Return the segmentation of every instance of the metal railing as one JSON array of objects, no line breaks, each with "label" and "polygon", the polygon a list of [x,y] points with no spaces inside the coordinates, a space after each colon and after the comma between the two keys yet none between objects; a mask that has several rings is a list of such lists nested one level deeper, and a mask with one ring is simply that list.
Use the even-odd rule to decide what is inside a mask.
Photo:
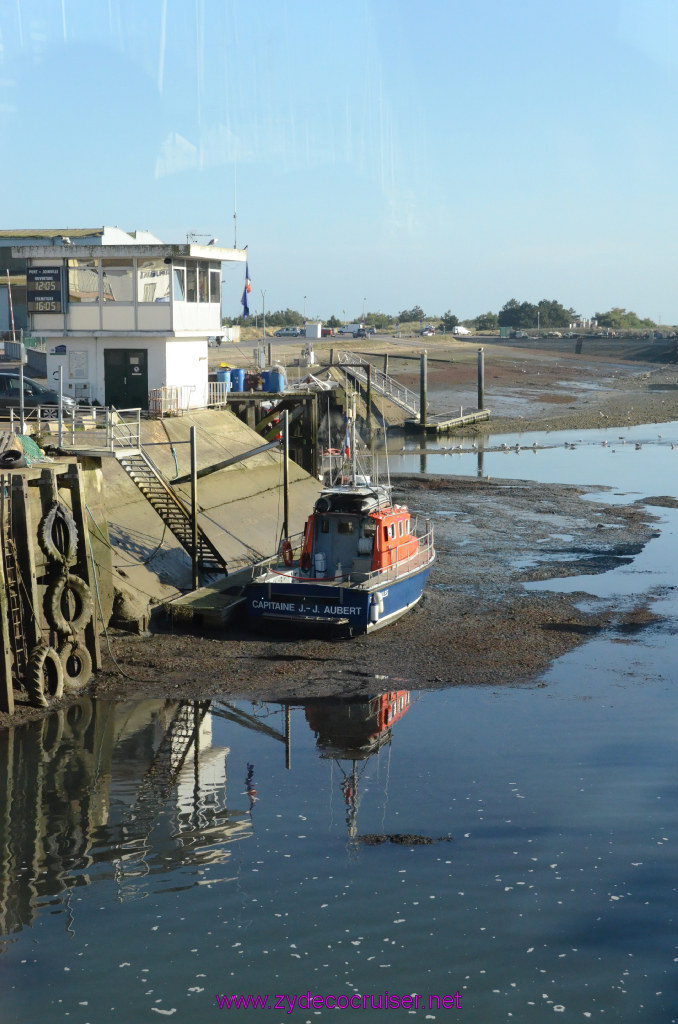
[{"label": "metal railing", "polygon": [[226,406],[230,387],[230,383],[219,381],[208,381],[208,407],[221,407]]},{"label": "metal railing", "polygon": [[[301,579],[321,584],[334,584],[340,581],[347,585],[357,582],[370,584],[379,581],[393,582],[417,569],[422,568],[431,563],[435,555],[433,530],[430,521],[426,519],[426,532],[421,536],[417,536],[413,533],[406,539],[418,541],[418,547],[415,553],[392,564],[375,570],[342,572],[339,576],[309,577],[298,577],[294,575],[294,566],[282,565],[282,541],[277,554],[261,560],[253,565],[253,578],[268,571],[282,577],[287,577],[291,580]],[[293,561],[299,559],[304,536],[302,532],[288,537],[292,550]]]},{"label": "metal railing", "polygon": [[337,363],[343,369],[345,373],[350,374],[363,383],[367,384],[367,370],[361,367],[371,366],[370,374],[371,388],[397,405],[415,416],[419,414],[420,401],[419,396],[378,369],[367,360],[357,354],[350,351],[338,351],[337,356]]}]

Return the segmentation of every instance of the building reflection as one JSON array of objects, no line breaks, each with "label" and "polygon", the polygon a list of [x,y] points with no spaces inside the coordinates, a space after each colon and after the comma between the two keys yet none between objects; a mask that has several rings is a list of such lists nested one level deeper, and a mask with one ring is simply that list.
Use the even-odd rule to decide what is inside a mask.
[{"label": "building reflection", "polygon": [[357,818],[359,799],[359,782],[369,758],[391,742],[394,725],[406,714],[410,706],[410,691],[398,690],[367,697],[342,700],[318,699],[304,702],[306,719],[314,733],[322,757],[331,758],[338,763],[342,776],[342,792],[346,808],[346,820],[349,836],[354,837],[357,833]]},{"label": "building reflection", "polygon": [[186,886],[200,884],[200,873],[206,865],[223,864],[229,859],[228,844],[252,834],[251,801],[241,796],[241,778],[236,781],[240,807],[228,807],[226,793],[228,747],[212,744],[212,715],[230,716],[228,705],[186,702],[152,701],[123,704],[85,699],[69,709],[61,709],[40,722],[0,732],[0,936],[8,936],[33,922],[43,906],[57,902],[69,905],[73,888],[113,878],[119,899],[140,898],[147,893],[151,875],[161,876],[190,863]]}]

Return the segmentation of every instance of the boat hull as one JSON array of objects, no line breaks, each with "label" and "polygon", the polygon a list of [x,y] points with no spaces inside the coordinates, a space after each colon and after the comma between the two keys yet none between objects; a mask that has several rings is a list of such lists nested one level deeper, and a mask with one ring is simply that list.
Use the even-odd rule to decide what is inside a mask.
[{"label": "boat hull", "polygon": [[256,628],[270,629],[274,626],[291,630],[296,634],[339,636],[354,636],[370,632],[389,624],[410,610],[421,598],[431,567],[430,563],[396,579],[371,579],[369,586],[357,584],[342,586],[338,584],[326,584],[287,577],[253,581],[247,588],[247,613],[250,624]]}]

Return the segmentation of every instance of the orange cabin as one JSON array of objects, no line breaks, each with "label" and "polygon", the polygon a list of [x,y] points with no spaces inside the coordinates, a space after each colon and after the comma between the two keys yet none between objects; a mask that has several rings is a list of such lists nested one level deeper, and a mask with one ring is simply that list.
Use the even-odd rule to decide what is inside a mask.
[{"label": "orange cabin", "polygon": [[[335,515],[344,519],[362,520],[361,532],[366,541],[371,534],[372,539],[371,554],[372,558],[371,571],[381,570],[407,560],[417,554],[419,546],[418,539],[411,534],[411,518],[407,508],[394,506],[381,509],[360,517],[344,513],[335,513],[311,514],[305,525],[300,562],[301,569],[306,572],[310,570],[314,553],[314,536],[317,527],[316,519],[322,520],[328,515]],[[366,553],[369,558],[369,549]]]},{"label": "orange cabin", "polygon": [[372,565],[373,570],[386,568],[414,556],[418,550],[418,540],[410,534],[411,523],[410,514],[407,509],[397,506],[390,508],[382,509],[371,514],[371,518],[375,519],[377,524]]}]

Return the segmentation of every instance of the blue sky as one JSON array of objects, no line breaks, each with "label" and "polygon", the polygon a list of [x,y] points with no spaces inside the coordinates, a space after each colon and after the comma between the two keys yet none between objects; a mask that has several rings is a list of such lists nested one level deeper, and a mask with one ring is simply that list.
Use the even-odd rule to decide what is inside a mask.
[{"label": "blue sky", "polygon": [[[234,191],[237,198],[237,243],[248,248],[255,307],[292,307],[312,316],[353,318],[365,309],[395,313],[418,304],[430,315],[450,310],[462,318],[499,308],[509,299],[555,298],[585,315],[619,305],[665,323],[678,323],[677,255],[678,105],[678,3],[674,0],[419,0],[344,0],[322,3],[297,0],[0,0],[0,94],[2,227],[145,227],[166,241],[184,241],[189,231],[234,242]],[[226,268],[225,311],[238,314],[242,267]]]}]

